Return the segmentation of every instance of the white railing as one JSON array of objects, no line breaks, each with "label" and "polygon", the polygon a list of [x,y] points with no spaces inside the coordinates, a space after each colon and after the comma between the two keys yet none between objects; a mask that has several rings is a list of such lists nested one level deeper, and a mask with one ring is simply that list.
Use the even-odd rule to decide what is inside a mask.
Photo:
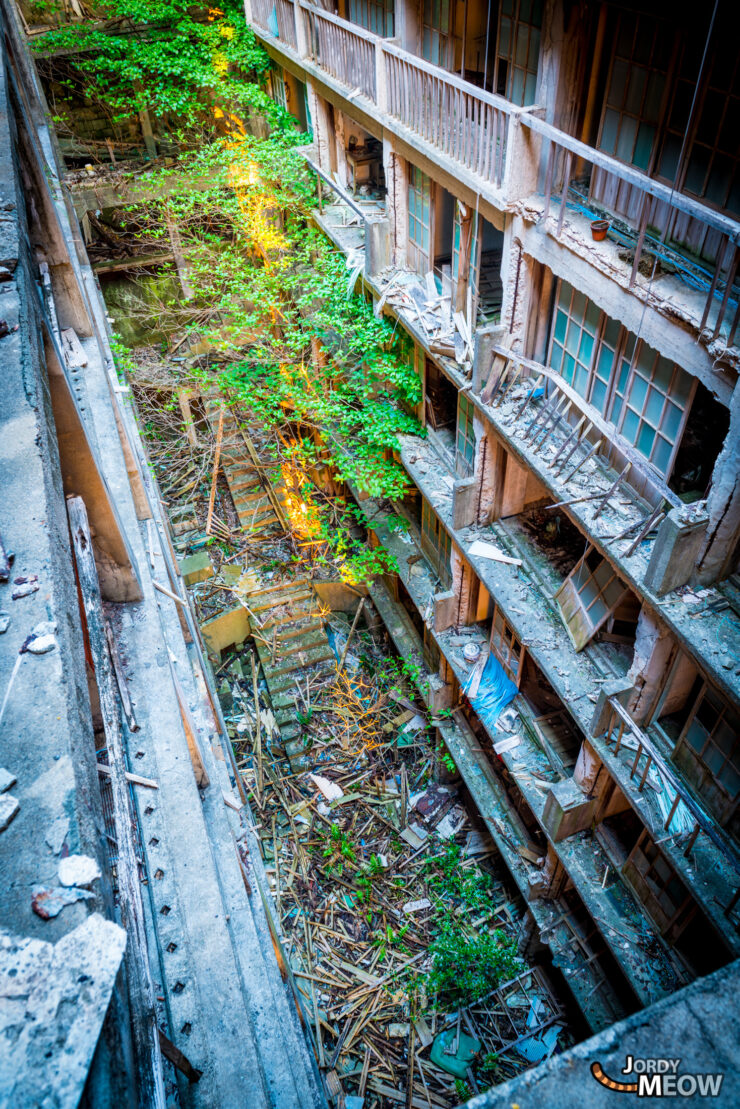
[{"label": "white railing", "polygon": [[376,103],[376,44],[380,41],[373,35],[329,13],[306,5],[300,5],[305,22],[308,55],[320,66],[350,88],[359,90],[372,101]]},{"label": "white railing", "polygon": [[359,92],[373,102],[379,110],[396,119],[405,127],[445,155],[483,180],[501,188],[503,182],[510,115],[520,110],[504,99],[477,88],[443,69],[428,63],[364,29],[301,0],[251,0],[252,20],[257,27],[293,47],[302,56],[310,59],[353,92]]},{"label": "white railing", "polygon": [[692,286],[701,290],[705,298],[700,329],[709,328],[715,340],[721,335],[728,345],[733,345],[740,322],[740,303],[736,283],[740,261],[740,223],[721,212],[572,137],[530,114],[523,113],[520,117],[522,124],[547,144],[544,186],[545,220],[550,213],[553,197],[560,197],[554,232],[560,238],[568,207],[589,209],[589,205],[602,206],[630,229],[628,245],[633,253],[630,287],[638,284],[641,258],[648,257],[648,273],[652,273],[655,258],[664,260]]},{"label": "white railing", "polygon": [[298,43],[296,28],[296,12],[294,3],[290,0],[251,0],[251,10],[252,20],[256,26],[282,41],[296,50]]},{"label": "white railing", "polygon": [[443,153],[484,179],[500,187],[503,181],[508,123],[512,108],[508,102],[474,86],[388,43],[382,43],[387,94],[387,111]]}]

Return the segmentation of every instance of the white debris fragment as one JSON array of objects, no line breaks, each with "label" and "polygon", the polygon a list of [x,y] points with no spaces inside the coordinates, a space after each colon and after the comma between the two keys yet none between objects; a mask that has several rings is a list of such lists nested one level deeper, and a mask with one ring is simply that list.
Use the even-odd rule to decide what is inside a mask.
[{"label": "white debris fragment", "polygon": [[49,652],[57,647],[57,642],[56,637],[52,634],[48,634],[36,637],[28,644],[27,651],[37,655]]},{"label": "white debris fragment", "polygon": [[10,625],[10,617],[8,613],[4,611],[0,611],[0,634],[4,634],[7,630]]},{"label": "white debris fragment", "polygon": [[311,780],[316,786],[327,800],[331,802],[344,796],[344,792],[339,785],[322,776],[311,773],[309,776]]},{"label": "white debris fragment", "polygon": [[0,833],[8,827],[19,811],[20,805],[17,799],[9,795],[0,796]]},{"label": "white debris fragment", "polygon": [[66,887],[86,887],[91,885],[93,881],[99,879],[101,875],[99,866],[96,860],[86,855],[72,854],[60,860],[58,869],[59,879],[62,885]]},{"label": "white debris fragment", "polygon": [[11,772],[4,768],[0,768],[0,793],[3,793],[16,784],[17,778]]}]

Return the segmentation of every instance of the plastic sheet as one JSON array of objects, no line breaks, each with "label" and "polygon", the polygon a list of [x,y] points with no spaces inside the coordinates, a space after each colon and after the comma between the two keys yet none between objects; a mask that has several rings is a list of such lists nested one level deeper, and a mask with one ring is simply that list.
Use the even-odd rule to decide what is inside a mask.
[{"label": "plastic sheet", "polygon": [[[484,667],[477,693],[474,698],[469,698],[480,719],[488,729],[492,729],[504,709],[518,694],[518,688],[507,676],[502,666],[491,652]],[[466,694],[470,686],[475,668],[462,689]]]}]

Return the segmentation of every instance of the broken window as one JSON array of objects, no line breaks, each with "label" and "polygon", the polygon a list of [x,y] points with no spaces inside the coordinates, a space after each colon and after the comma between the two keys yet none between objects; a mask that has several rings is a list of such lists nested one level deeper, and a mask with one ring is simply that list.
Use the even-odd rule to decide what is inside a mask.
[{"label": "broken window", "polygon": [[702,676],[698,674],[682,707],[660,718],[659,727],[675,744],[673,758],[694,781],[700,793],[709,803],[723,824],[731,822],[736,811],[740,790],[740,716],[732,707]]},{"label": "broken window", "polygon": [[426,500],[422,502],[422,546],[427,557],[440,579],[445,588],[449,588],[451,581],[451,541],[448,533]]},{"label": "broken window", "polygon": [[590,545],[586,553],[557,591],[554,598],[559,608],[561,616],[576,651],[582,650],[607,621],[618,619],[620,615],[620,606],[632,596],[627,586],[621,581],[612,566]]},{"label": "broken window", "polygon": [[696,907],[686,887],[660,849],[654,842],[647,831],[643,831],[624,866],[624,874],[636,890],[647,911],[663,935],[670,933],[673,941],[695,913]]},{"label": "broken window", "polygon": [[393,0],[349,0],[349,20],[382,37],[394,37],[394,5]]},{"label": "broken window", "polygon": [[664,476],[669,477],[685,425],[696,385],[694,379],[676,364],[669,361],[607,316],[596,305],[566,282],[559,281],[548,359],[551,366],[586,400],[593,404],[640,453]]},{"label": "broken window", "polygon": [[422,273],[426,272],[429,266],[431,214],[431,179],[416,166],[410,165],[408,183],[408,217],[409,261],[413,268]]},{"label": "broken window", "polygon": [[646,172],[651,171],[653,153],[675,33],[664,23],[648,16],[637,16],[632,12],[618,12],[598,146],[607,153]]},{"label": "broken window", "polygon": [[446,68],[454,68],[455,60],[455,41],[452,32],[454,25],[454,10],[455,0],[424,0],[422,8],[422,30],[421,53],[423,58],[433,64]]},{"label": "broken window", "polygon": [[498,607],[494,606],[491,631],[491,649],[512,681],[519,687],[521,682],[522,674],[522,668],[526,651]]},{"label": "broken window", "polygon": [[543,6],[542,0],[502,0],[499,12],[499,20],[495,86],[498,93],[519,106],[535,103]]},{"label": "broken window", "polygon": [[476,441],[474,431],[474,405],[465,394],[460,393],[459,397],[457,427],[457,472],[462,476],[472,475],[474,471]]},{"label": "broken window", "polygon": [[286,88],[282,68],[276,65],[274,69],[269,73],[268,84],[270,94],[277,104],[287,111]]}]

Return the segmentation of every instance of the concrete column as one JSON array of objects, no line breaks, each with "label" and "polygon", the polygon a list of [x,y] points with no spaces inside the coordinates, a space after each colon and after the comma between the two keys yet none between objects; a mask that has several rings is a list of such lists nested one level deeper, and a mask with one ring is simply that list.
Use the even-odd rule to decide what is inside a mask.
[{"label": "concrete column", "polygon": [[309,57],[308,36],[306,26],[306,17],[304,12],[298,3],[294,3],[293,7],[295,19],[296,33],[297,51],[300,57]]},{"label": "concrete column", "polygon": [[502,345],[506,335],[506,328],[501,325],[489,325],[476,330],[474,337],[474,352],[472,386],[474,393],[480,393],[488,379],[493,360],[493,346]]},{"label": "concrete column", "polygon": [[705,587],[723,579],[735,570],[740,552],[740,388],[736,384],[730,406],[730,426],[723,446],[714,466],[711,488],[707,503],[708,521],[705,545],[697,564],[697,581]]},{"label": "concrete column", "polygon": [[702,509],[697,513],[692,505],[671,511],[660,526],[651,554],[644,580],[647,588],[662,596],[687,583],[693,578],[700,553],[706,541],[707,518]]},{"label": "concrete column", "polygon": [[365,223],[365,274],[369,277],[375,276],[392,264],[392,247],[391,224],[388,219],[374,219],[366,218]]},{"label": "concrete column", "polygon": [[388,138],[383,139],[383,161],[387,192],[386,211],[390,222],[392,261],[395,266],[402,267],[406,262],[406,249],[408,230],[408,202],[406,162],[394,149]]},{"label": "concrete column", "polygon": [[319,166],[326,172],[330,174],[332,170],[332,163],[331,148],[334,142],[334,134],[329,121],[329,115],[327,102],[318,92],[312,79],[310,77],[307,81],[307,93],[311,118],[313,122],[314,138],[314,145]]}]

